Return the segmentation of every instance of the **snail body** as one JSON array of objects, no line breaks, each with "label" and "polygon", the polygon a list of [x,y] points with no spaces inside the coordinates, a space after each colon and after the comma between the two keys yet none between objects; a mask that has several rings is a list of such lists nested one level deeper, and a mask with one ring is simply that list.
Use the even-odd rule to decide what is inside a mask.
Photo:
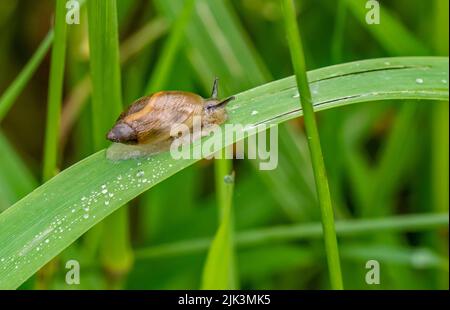
[{"label": "snail body", "polygon": [[112,128],[107,134],[107,139],[118,144],[122,144],[129,147],[129,155],[126,154],[127,148],[115,146],[115,149],[121,150],[123,154],[118,156],[115,154],[116,159],[123,159],[131,157],[136,157],[150,153],[155,153],[166,150],[175,137],[170,136],[171,131],[178,125],[187,126],[190,130],[193,128],[194,118],[199,117],[201,121],[201,127],[206,128],[211,125],[219,125],[226,121],[227,117],[225,107],[228,102],[234,99],[234,96],[223,100],[217,99],[218,87],[218,79],[216,78],[214,82],[211,98],[206,99],[194,93],[181,91],[161,91],[145,97],[140,98],[130,105],[120,116]]}]

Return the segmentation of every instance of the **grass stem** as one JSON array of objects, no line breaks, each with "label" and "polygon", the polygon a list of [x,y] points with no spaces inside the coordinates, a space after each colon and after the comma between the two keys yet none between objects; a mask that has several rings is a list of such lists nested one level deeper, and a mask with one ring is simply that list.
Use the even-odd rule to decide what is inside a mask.
[{"label": "grass stem", "polygon": [[52,28],[48,33],[26,65],[13,82],[6,90],[0,98],[0,122],[1,122],[21,92],[44,58],[52,43],[54,36],[54,32]]},{"label": "grass stem", "polygon": [[[219,219],[220,223],[216,234],[209,248],[203,272],[202,281],[202,289],[237,289],[237,284],[235,266],[234,248],[233,221],[232,202],[234,183],[234,172],[230,176],[231,160],[222,158],[215,161],[215,172],[217,199],[219,210]],[[222,150],[223,158],[225,154],[225,150]]]},{"label": "grass stem", "polygon": [[51,56],[51,62],[49,82],[47,115],[44,150],[43,179],[45,182],[56,174],[58,155],[58,139],[60,123],[60,114],[63,90],[66,44],[67,25],[65,19],[66,10],[65,5],[66,1],[62,0],[57,0],[56,3],[54,38]]},{"label": "grass stem", "polygon": [[[393,216],[385,218],[369,219],[341,220],[336,222],[336,232],[341,237],[360,237],[382,232],[416,232],[448,227],[449,221],[448,213],[443,214],[416,214]],[[301,224],[271,227],[238,232],[235,237],[235,245],[241,248],[244,247],[283,242],[315,239],[323,237],[323,231],[320,223],[309,223],[307,224]],[[196,253],[204,251],[210,246],[211,238],[200,238],[137,249],[134,256],[138,260],[165,257],[182,255]]]},{"label": "grass stem", "polygon": [[306,68],[302,44],[299,30],[297,24],[294,5],[292,0],[283,0],[283,8],[285,25],[290,51],[298,88],[300,95],[300,102],[303,112],[306,131],[313,168],[318,198],[321,211],[322,223],[324,234],[324,238],[331,283],[332,289],[343,289],[343,285],[337,241],[334,225],[334,217],[330,192],[321,148],[319,135],[314,113],[311,94],[306,73]]},{"label": "grass stem", "polygon": [[[115,120],[122,111],[122,98],[117,16],[117,5],[115,0],[91,0],[87,2],[91,76],[92,78],[92,94],[93,136],[94,146],[97,150],[106,147],[109,143],[105,138],[105,134],[113,124]],[[120,287],[123,277],[131,267],[133,259],[129,238],[128,215],[128,209],[123,207],[106,218],[103,228],[101,250],[100,254],[102,263],[109,281],[109,288],[116,288]]]}]

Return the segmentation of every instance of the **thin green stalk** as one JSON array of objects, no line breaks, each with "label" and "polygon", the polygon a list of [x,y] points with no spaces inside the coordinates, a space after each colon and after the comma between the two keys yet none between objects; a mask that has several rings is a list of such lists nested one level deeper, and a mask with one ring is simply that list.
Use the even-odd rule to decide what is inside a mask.
[{"label": "thin green stalk", "polygon": [[[229,186],[224,182],[224,178],[226,178],[229,174],[232,169],[232,161],[228,159],[222,158],[223,159],[218,159],[214,161],[215,179],[215,187],[217,196],[216,200],[218,205],[219,213],[219,220],[223,219],[224,216],[228,211],[230,207],[230,203],[228,195],[229,195]],[[225,150],[221,150],[223,158],[225,155]]]},{"label": "thin green stalk", "polygon": [[47,115],[45,139],[44,152],[43,175],[43,180],[45,181],[53,177],[57,170],[58,144],[58,138],[60,123],[60,115],[63,89],[66,43],[66,39],[67,25],[65,20],[66,10],[65,5],[66,1],[60,0],[56,0],[55,25],[54,31],[55,35],[51,55],[51,62],[49,82]]},{"label": "thin green stalk", "polygon": [[[46,127],[44,143],[43,166],[42,178],[44,183],[50,179],[57,173],[58,157],[58,143],[57,139],[60,127],[60,115],[63,89],[66,45],[66,39],[67,25],[65,19],[66,9],[64,0],[56,0],[55,16],[54,37],[51,55],[51,59],[47,105],[47,112]],[[55,261],[51,261],[39,271],[40,275],[35,283],[37,288],[46,288],[54,272],[54,268],[51,268]]]},{"label": "thin green stalk", "polygon": [[93,133],[95,150],[97,150],[107,147],[109,143],[105,138],[105,134],[110,128],[115,120],[122,111],[122,98],[120,72],[117,22],[116,1],[112,0],[101,1],[97,0],[87,1],[89,42],[90,50],[90,63],[92,83],[93,88],[92,93]]},{"label": "thin green stalk", "polygon": [[[115,0],[89,0],[87,4],[91,75],[92,79],[92,96],[93,136],[94,146],[97,150],[107,146],[109,142],[104,138],[106,133],[122,110],[122,101],[120,67],[118,35],[117,8]],[[131,267],[133,259],[129,240],[128,217],[127,208],[122,208],[107,218],[104,223],[100,259],[109,279],[110,288],[118,288],[124,275]],[[103,190],[107,190],[105,184]]]},{"label": "thin green stalk", "polygon": [[[62,0],[56,0],[54,35],[51,57],[51,62],[48,93],[46,129],[45,135],[43,163],[43,180],[46,181],[53,177],[57,173],[58,157],[58,138],[60,129],[61,117],[61,108],[64,80],[64,74],[66,47],[67,26],[66,19],[66,1]],[[48,40],[51,41],[52,36],[48,36]]]},{"label": "thin green stalk", "polygon": [[171,68],[176,55],[177,55],[186,27],[191,17],[195,7],[195,0],[186,0],[183,9],[179,17],[174,24],[168,39],[165,43],[161,52],[161,56],[154,70],[146,88],[146,93],[148,94],[162,89],[166,83]]},{"label": "thin green stalk", "polygon": [[26,65],[13,82],[6,90],[0,98],[0,122],[1,122],[13,104],[16,99],[19,95],[38,67],[44,58],[52,43],[54,36],[54,32],[52,28],[48,33]]},{"label": "thin green stalk", "polygon": [[103,266],[106,270],[109,282],[109,289],[117,289],[122,288],[124,277],[131,267],[133,259],[130,243],[128,208],[121,208],[112,214],[103,221],[102,234],[102,242],[100,246],[100,258]]},{"label": "thin green stalk", "polygon": [[282,0],[283,7],[285,26],[293,65],[296,77],[297,85],[300,95],[300,103],[303,110],[305,126],[314,174],[318,198],[321,211],[322,223],[324,234],[324,238],[332,289],[343,289],[343,285],[337,241],[334,225],[334,218],[330,192],[321,148],[318,130],[316,123],[308,81],[306,73],[306,68],[300,34],[297,24],[294,5],[292,0]]},{"label": "thin green stalk", "polygon": [[[341,220],[336,222],[336,232],[341,237],[358,237],[370,235],[382,232],[416,232],[434,229],[448,226],[449,222],[449,214],[416,214],[395,216],[383,218],[371,219]],[[235,237],[235,245],[240,248],[266,244],[322,238],[323,234],[321,223],[312,223],[308,224],[300,224],[285,226],[278,226],[266,228],[250,230],[237,233]],[[183,255],[201,252],[207,250],[211,242],[211,238],[202,238],[148,247],[139,249],[135,251],[135,256],[137,260]]]},{"label": "thin green stalk", "polygon": [[222,158],[215,162],[215,171],[217,200],[219,208],[219,214],[220,222],[219,227],[209,249],[204,267],[202,278],[202,289],[236,289],[237,285],[235,269],[233,222],[232,202],[234,182],[234,174],[230,174],[231,160]]}]

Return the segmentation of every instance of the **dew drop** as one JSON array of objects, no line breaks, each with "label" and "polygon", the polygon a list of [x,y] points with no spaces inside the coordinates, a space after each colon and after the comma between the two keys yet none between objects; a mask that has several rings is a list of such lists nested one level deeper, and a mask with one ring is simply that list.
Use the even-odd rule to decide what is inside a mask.
[{"label": "dew drop", "polygon": [[421,84],[425,81],[421,78],[417,78],[416,81],[416,83]]},{"label": "dew drop", "polygon": [[417,268],[424,268],[430,260],[430,254],[428,251],[424,250],[417,250],[416,252],[412,254],[411,260],[413,265]]},{"label": "dew drop", "polygon": [[230,184],[234,183],[234,175],[232,174],[233,175],[228,175],[224,176],[224,181],[226,184]]},{"label": "dew drop", "polygon": [[251,115],[255,115],[259,113],[257,112],[259,111],[253,110],[251,114]]},{"label": "dew drop", "polygon": [[447,84],[447,80],[445,78],[444,80],[443,78],[442,83]]},{"label": "dew drop", "polygon": [[87,213],[83,215],[83,218],[87,219],[89,217],[89,213],[88,215]]},{"label": "dew drop", "polygon": [[145,174],[144,173],[143,171],[139,171],[136,175],[137,177],[141,177]]},{"label": "dew drop", "polygon": [[105,201],[104,203],[107,207],[109,205],[109,201]]}]

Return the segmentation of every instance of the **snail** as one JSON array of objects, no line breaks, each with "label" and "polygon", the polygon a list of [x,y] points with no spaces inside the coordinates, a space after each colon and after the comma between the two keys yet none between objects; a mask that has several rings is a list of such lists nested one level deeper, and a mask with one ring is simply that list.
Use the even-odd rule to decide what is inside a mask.
[{"label": "snail", "polygon": [[173,140],[181,137],[172,137],[171,134],[173,127],[181,124],[186,126],[192,131],[195,117],[201,119],[201,128],[207,128],[213,125],[219,125],[226,121],[227,117],[227,113],[224,106],[236,97],[232,96],[222,100],[218,100],[218,78],[215,78],[213,85],[211,97],[206,99],[194,93],[182,91],[162,91],[141,98],[132,103],[119,117],[114,125],[105,137],[115,143],[108,149],[107,156],[109,159],[116,160],[140,157],[144,155],[159,153],[168,149]]}]

